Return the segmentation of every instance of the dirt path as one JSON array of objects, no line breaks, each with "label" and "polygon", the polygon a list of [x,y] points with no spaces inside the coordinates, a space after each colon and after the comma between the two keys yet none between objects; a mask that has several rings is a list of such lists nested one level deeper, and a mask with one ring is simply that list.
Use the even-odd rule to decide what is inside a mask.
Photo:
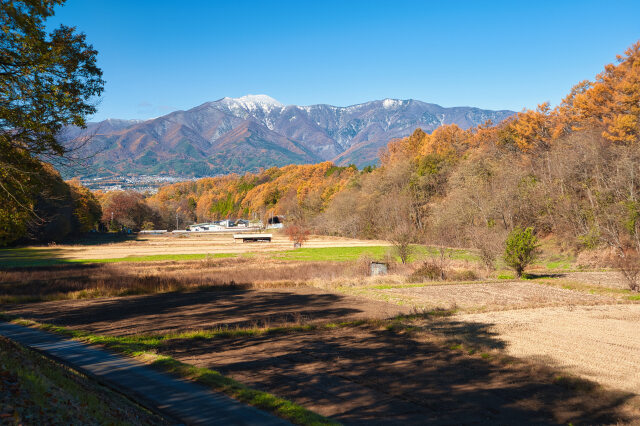
[{"label": "dirt path", "polygon": [[486,324],[501,339],[506,340],[508,353],[517,357],[532,358],[611,387],[640,394],[640,304],[628,305],[577,307],[558,307],[507,311],[455,316],[457,320]]}]

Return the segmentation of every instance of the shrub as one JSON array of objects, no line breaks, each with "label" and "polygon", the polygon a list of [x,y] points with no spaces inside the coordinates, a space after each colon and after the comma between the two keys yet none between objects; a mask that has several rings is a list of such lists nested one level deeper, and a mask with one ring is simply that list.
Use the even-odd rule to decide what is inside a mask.
[{"label": "shrub", "polygon": [[532,227],[524,229],[517,227],[511,231],[505,242],[504,260],[507,265],[515,270],[517,277],[520,278],[525,268],[537,258],[539,244]]},{"label": "shrub", "polygon": [[155,229],[155,226],[153,222],[149,221],[145,221],[142,226],[142,229],[145,230],[151,230]]},{"label": "shrub", "polygon": [[431,260],[425,262],[416,270],[409,276],[409,281],[415,283],[415,282],[430,281],[439,280],[444,279],[444,271],[442,267],[436,262]]},{"label": "shrub", "polygon": [[620,271],[628,285],[630,290],[636,292],[640,292],[640,255],[636,252],[632,250],[627,250],[622,253],[618,259],[617,265]]},{"label": "shrub", "polygon": [[457,270],[451,271],[447,273],[447,279],[453,281],[474,281],[478,279],[477,273],[472,270],[467,269],[463,270]]}]

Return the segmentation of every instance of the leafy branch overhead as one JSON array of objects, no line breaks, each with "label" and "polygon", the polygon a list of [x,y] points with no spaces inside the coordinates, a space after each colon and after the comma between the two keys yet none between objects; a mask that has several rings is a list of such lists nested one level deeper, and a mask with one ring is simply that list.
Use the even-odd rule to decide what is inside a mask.
[{"label": "leafy branch overhead", "polygon": [[67,149],[58,141],[58,134],[65,125],[85,126],[86,117],[97,112],[93,100],[103,92],[102,72],[96,65],[97,51],[87,44],[85,34],[75,32],[74,28],[62,25],[50,33],[45,32],[45,20],[53,15],[55,6],[63,4],[63,0],[30,0],[26,1],[3,2],[0,23],[4,35],[0,42],[0,129],[3,143],[15,148],[25,149],[32,154],[63,155]]},{"label": "leafy branch overhead", "polygon": [[[64,127],[70,125],[85,126],[87,116],[96,112],[95,102],[103,89],[102,71],[96,65],[97,52],[86,41],[85,34],[75,32],[74,28],[62,25],[48,34],[44,22],[54,14],[54,8],[62,4],[62,0],[1,1],[0,26],[3,32],[0,41],[0,245],[25,237],[55,239],[70,233],[95,227],[95,223],[86,223],[88,216],[79,219],[71,213],[85,211],[87,204],[75,206],[75,201],[88,198],[70,195],[75,190],[66,185],[55,170],[42,162],[65,158],[70,149],[62,144],[59,137]],[[97,219],[95,198],[91,195],[94,213],[90,216]]]}]

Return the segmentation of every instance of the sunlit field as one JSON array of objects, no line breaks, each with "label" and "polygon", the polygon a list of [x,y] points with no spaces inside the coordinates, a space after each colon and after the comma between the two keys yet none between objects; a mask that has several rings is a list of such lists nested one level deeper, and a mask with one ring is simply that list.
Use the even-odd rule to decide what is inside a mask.
[{"label": "sunlit field", "polygon": [[[475,250],[414,246],[408,263],[402,264],[390,242],[313,237],[301,248],[293,249],[287,237],[276,235],[273,243],[234,243],[230,235],[190,235],[186,237],[133,237],[117,241],[8,249],[0,251],[0,307],[7,319],[36,321],[32,324],[104,345],[196,379],[199,373],[182,366],[212,370],[233,381],[289,400],[319,414],[340,421],[377,418],[382,411],[370,411],[371,400],[391,419],[403,417],[410,408],[423,416],[429,400],[423,384],[435,375],[447,375],[437,386],[452,389],[473,378],[473,386],[448,394],[455,400],[472,401],[481,389],[509,389],[509,397],[492,398],[497,420],[508,421],[537,407],[537,418],[563,422],[578,418],[593,421],[631,418],[637,414],[639,383],[633,380],[640,351],[634,339],[640,304],[615,270],[585,267],[566,254],[546,251],[519,281],[500,263],[497,270],[487,271]],[[453,420],[463,422],[475,417],[488,401],[450,411]],[[389,275],[369,276],[369,263],[373,260],[388,263]],[[441,265],[442,277],[426,274],[425,265]],[[605,367],[610,358],[618,359],[615,369]],[[539,389],[533,394],[525,390],[534,381]],[[295,387],[297,383],[318,383],[318,387]],[[548,402],[542,410],[536,404],[541,398]],[[343,402],[345,385],[351,402]],[[508,404],[516,411],[503,411]]]}]

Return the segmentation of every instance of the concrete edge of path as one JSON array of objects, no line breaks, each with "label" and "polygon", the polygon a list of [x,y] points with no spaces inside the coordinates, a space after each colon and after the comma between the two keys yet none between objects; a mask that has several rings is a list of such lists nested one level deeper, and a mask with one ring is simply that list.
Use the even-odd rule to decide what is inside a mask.
[{"label": "concrete edge of path", "polygon": [[115,354],[101,348],[65,338],[55,334],[32,328],[6,322],[0,320],[0,335],[36,351],[88,376],[99,383],[172,422],[180,424],[271,425],[289,425],[287,421],[253,407],[245,405],[225,395],[213,391],[205,386],[158,371],[138,361]]},{"label": "concrete edge of path", "polygon": [[130,389],[124,389],[115,382],[108,380],[85,369],[81,369],[64,359],[43,349],[28,344],[21,341],[13,336],[6,335],[3,329],[4,323],[0,320],[0,336],[11,340],[19,345],[37,353],[44,357],[86,376],[91,380],[104,387],[120,395],[134,404],[142,407],[158,415],[171,423],[178,424],[182,424],[181,420],[175,417],[170,413],[160,408],[150,400],[137,392]]}]

